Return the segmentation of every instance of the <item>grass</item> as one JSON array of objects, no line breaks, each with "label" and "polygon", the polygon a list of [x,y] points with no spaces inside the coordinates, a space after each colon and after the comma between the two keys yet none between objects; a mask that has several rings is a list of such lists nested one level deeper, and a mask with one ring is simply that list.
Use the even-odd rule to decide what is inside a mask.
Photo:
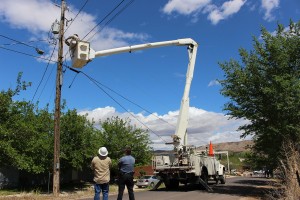
[{"label": "grass", "polygon": [[0,190],[0,197],[3,196],[17,194],[21,192],[15,189],[12,190]]},{"label": "grass", "polygon": [[[0,190],[0,200],[49,200],[54,199],[52,192],[52,188],[50,188],[50,193],[48,193],[48,189],[46,188],[29,188],[25,190],[10,189]],[[93,185],[89,183],[82,183],[78,184],[75,184],[61,185],[60,193],[59,198],[55,198],[61,200],[72,199],[76,199],[91,198],[94,196],[94,192]],[[109,195],[117,194],[118,190],[118,186],[115,184],[110,184]],[[142,190],[149,189],[150,188],[147,188],[143,189],[138,189],[137,192]]]}]

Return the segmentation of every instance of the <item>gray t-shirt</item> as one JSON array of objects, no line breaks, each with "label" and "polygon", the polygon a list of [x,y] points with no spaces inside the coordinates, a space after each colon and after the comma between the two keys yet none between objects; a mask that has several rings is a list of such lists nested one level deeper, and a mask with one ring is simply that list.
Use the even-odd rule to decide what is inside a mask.
[{"label": "gray t-shirt", "polygon": [[126,155],[121,158],[120,159],[118,164],[119,166],[120,171],[124,173],[129,173],[134,172],[134,170],[135,158],[130,155]]}]

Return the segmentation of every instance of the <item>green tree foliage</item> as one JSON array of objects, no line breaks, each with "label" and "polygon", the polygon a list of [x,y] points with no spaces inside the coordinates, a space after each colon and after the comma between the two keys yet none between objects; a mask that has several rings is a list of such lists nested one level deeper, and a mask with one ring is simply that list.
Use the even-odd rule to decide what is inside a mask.
[{"label": "green tree foliage", "polygon": [[89,166],[90,164],[91,158],[94,154],[96,148],[98,148],[99,134],[96,133],[100,132],[96,130],[94,126],[94,122],[89,122],[85,116],[78,115],[76,110],[68,110],[67,112],[62,114],[61,119],[61,165],[63,169],[69,169],[71,168],[81,170],[85,166]]},{"label": "green tree foliage", "polygon": [[[17,95],[22,91],[26,90],[30,83],[22,82],[21,79],[22,74],[20,73],[17,79],[17,85],[14,90],[0,91],[0,159],[1,167],[6,166],[11,167],[34,174],[44,173],[53,170],[54,121],[54,114],[48,110],[48,107],[41,109],[38,108],[38,104],[35,105],[30,102],[15,100]],[[116,117],[117,118],[108,119],[101,124],[101,130],[95,128],[95,123],[87,120],[86,116],[78,115],[76,110],[68,110],[61,113],[60,134],[60,162],[62,171],[73,169],[81,170],[89,167],[92,157],[97,154],[99,147],[106,146],[109,151],[109,155],[112,159],[116,170],[116,164],[119,158],[124,155],[123,150],[125,146],[132,146],[132,153],[136,159],[136,165],[148,164],[151,159],[151,151],[148,133],[144,130],[131,126],[129,122]]]},{"label": "green tree foliage", "polygon": [[[17,77],[17,85],[14,90],[10,89],[6,91],[1,91],[0,96],[0,157],[1,167],[6,166],[13,167],[22,171],[37,174],[52,171],[53,167],[54,123],[54,114],[48,111],[48,107],[43,109],[39,109],[37,104],[35,105],[29,102],[15,100],[17,95],[22,91],[29,87],[31,83],[21,82],[22,72]],[[98,145],[97,141],[99,136],[98,132],[86,118],[86,116],[77,115],[76,110],[69,110],[61,115],[61,166],[62,170],[77,169],[81,169],[90,164],[90,160],[94,150]]]},{"label": "green tree foliage", "polygon": [[[47,142],[49,141],[49,129],[45,129],[43,124],[51,121],[51,117],[46,110],[34,110],[34,105],[25,101],[14,101],[13,97],[19,94],[22,90],[26,90],[30,83],[21,82],[21,78],[22,74],[20,73],[17,79],[17,86],[14,90],[10,89],[7,91],[1,91],[0,96],[1,111],[0,120],[0,150],[1,154],[0,159],[2,166],[13,166],[19,169],[35,173],[43,172],[45,168],[49,166],[49,151],[50,146]],[[36,113],[40,113],[37,116]]]},{"label": "green tree foliage", "polygon": [[261,38],[254,38],[253,45],[253,50],[249,51],[242,49],[239,50],[241,61],[232,60],[220,64],[225,74],[225,79],[220,81],[222,88],[221,93],[225,96],[230,98],[229,102],[225,104],[225,108],[232,117],[246,119],[250,121],[250,123],[239,128],[244,131],[242,137],[253,135],[255,144],[254,147],[255,153],[261,155],[268,164],[272,166],[276,166],[280,154],[280,150],[283,141],[289,140],[299,144],[300,138],[300,39],[300,22],[296,23],[291,21],[289,27],[285,29],[282,25],[278,25],[276,32],[272,33],[268,32],[264,27],[261,31]]},{"label": "green tree foliage", "polygon": [[130,146],[132,149],[132,154],[136,160],[136,166],[148,164],[151,160],[152,150],[150,146],[151,142],[150,143],[148,132],[144,130],[131,125],[129,120],[124,120],[117,117],[113,117],[103,122],[100,122],[101,126],[101,146],[105,146],[109,151],[109,155],[113,162],[114,170],[116,170],[118,159],[124,155],[124,150],[126,146]]}]

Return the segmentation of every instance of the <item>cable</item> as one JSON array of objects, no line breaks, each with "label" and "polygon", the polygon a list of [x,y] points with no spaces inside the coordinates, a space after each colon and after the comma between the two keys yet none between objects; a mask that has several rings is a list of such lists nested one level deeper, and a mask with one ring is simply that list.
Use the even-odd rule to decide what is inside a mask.
[{"label": "cable", "polygon": [[0,35],[1,37],[11,40],[19,44],[22,44],[29,47],[37,49],[38,48],[31,45],[25,43],[14,39],[7,36],[5,36],[1,34]]},{"label": "cable", "polygon": [[97,25],[93,27],[82,39],[83,40],[98,26],[112,13],[126,0],[123,0],[111,11],[97,24],[95,24]]},{"label": "cable", "polygon": [[[126,4],[123,8],[112,17],[109,21],[104,24],[104,25],[98,32],[102,31],[106,26],[107,25],[110,23],[119,15],[130,5],[135,1],[133,0],[130,1],[130,2]],[[91,41],[94,36],[95,36],[97,32],[96,32],[87,40],[90,41]]]},{"label": "cable", "polygon": [[[48,69],[50,62],[49,60],[46,67],[46,68],[40,81],[37,88],[31,101],[32,103],[38,90],[43,80],[47,70],[48,70]],[[50,61],[52,57],[56,48],[56,43],[51,54],[50,59]],[[42,94],[45,87],[44,87],[42,91],[41,90],[41,94]],[[38,99],[39,101],[39,98]]]},{"label": "cable", "polygon": [[95,81],[96,82],[103,87],[104,87],[117,95],[121,97],[127,101],[140,108],[145,111],[149,114],[154,116],[160,120],[163,121],[173,127],[176,127],[173,125],[161,118],[156,115],[153,114],[153,112],[151,112],[139,105],[131,100],[120,94],[115,91],[107,86],[106,86],[98,81],[94,79]]},{"label": "cable", "polygon": [[[7,46],[21,44],[27,44],[23,42],[16,42],[14,43],[0,44],[3,46]],[[27,42],[27,43],[40,42],[44,42],[49,40],[42,39],[40,40],[32,40]]]},{"label": "cable", "polygon": [[[100,86],[101,84],[96,80],[88,75],[82,71],[79,71],[72,68],[68,66],[66,67],[69,69],[77,73],[82,73],[84,75],[90,80],[102,91],[108,96],[116,103],[122,108],[129,114],[134,118],[140,123],[153,133],[163,141],[166,143],[167,143],[163,138],[156,133],[140,120],[130,112],[127,112],[129,111],[114,98]],[[136,105],[138,104],[133,103]],[[134,103],[131,101],[130,101],[130,102]],[[139,107],[141,108],[140,105]]]},{"label": "cable", "polygon": [[86,5],[89,0],[86,0],[84,4],[80,9],[74,18],[71,22],[69,26],[68,26],[64,32],[65,34],[68,29],[72,24],[75,20],[82,10]]},{"label": "cable", "polygon": [[10,49],[0,46],[1,49],[4,49],[8,51],[12,51],[12,52],[21,54],[32,57],[44,60],[53,62],[57,63],[58,62],[47,58],[46,58],[39,56],[37,56],[33,55],[18,51]]},{"label": "cable", "polygon": [[[143,125],[149,130],[162,140],[165,142],[166,142],[162,137],[157,134],[151,129],[137,118],[131,113],[127,111],[125,107],[123,106],[109,94],[102,88],[98,85],[96,80],[92,78],[88,75],[85,73],[81,71],[78,71],[68,66],[64,65],[65,66],[69,69],[76,72],[77,73],[81,73],[83,74],[89,79],[100,89],[114,101],[122,108],[134,118]],[[53,62],[57,63],[57,61],[54,61],[50,59],[37,56],[36,56],[29,54],[23,52],[17,51],[3,47],[0,46],[0,48],[17,53],[25,55],[36,58]]]},{"label": "cable", "polygon": [[[105,88],[109,90],[117,95],[121,97],[127,101],[140,108],[145,111],[149,114],[166,123],[173,127],[176,127],[173,125],[161,118],[149,111],[145,108],[144,108],[131,100],[122,95],[105,85],[94,79],[95,82]],[[76,72],[77,74],[81,72],[81,71],[76,70],[72,68],[68,68],[72,71]]]}]

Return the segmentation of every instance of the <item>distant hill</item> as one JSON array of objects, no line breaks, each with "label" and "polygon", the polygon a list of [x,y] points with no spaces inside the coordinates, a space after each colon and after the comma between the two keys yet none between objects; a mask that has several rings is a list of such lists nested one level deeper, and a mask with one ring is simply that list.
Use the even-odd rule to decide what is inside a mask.
[{"label": "distant hill", "polygon": [[[250,151],[250,147],[254,144],[252,140],[247,140],[243,141],[235,142],[230,142],[220,143],[212,144],[213,146],[214,151],[227,151],[237,153],[239,152]],[[201,150],[205,150],[207,146],[208,149],[209,147],[209,143],[208,145],[199,147],[196,149]]]},{"label": "distant hill", "polygon": [[[214,151],[227,151],[235,153],[241,152],[250,151],[250,147],[254,144],[253,141],[249,140],[244,140],[246,141],[232,142],[228,142],[212,144],[213,146]],[[153,153],[158,154],[166,154],[170,153],[170,151],[158,150]],[[206,150],[206,147],[209,148],[209,144],[205,146],[196,147],[198,148],[196,149],[200,151],[202,150]]]}]

